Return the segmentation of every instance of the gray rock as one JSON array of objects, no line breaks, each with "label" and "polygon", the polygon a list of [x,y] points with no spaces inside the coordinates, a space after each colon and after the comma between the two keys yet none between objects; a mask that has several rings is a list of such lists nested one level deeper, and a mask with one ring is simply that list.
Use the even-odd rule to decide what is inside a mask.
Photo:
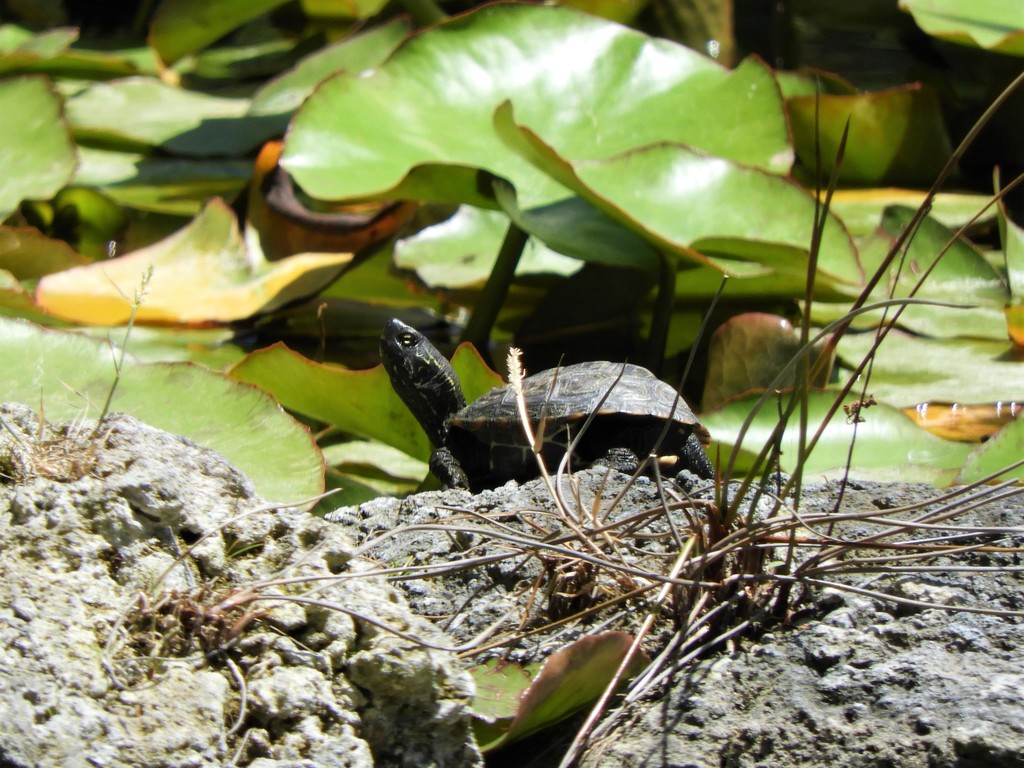
[{"label": "gray rock", "polygon": [[[786,768],[939,767],[1024,766],[1024,625],[1018,620],[921,608],[825,589],[803,604],[798,620],[734,642],[732,646],[685,666],[650,697],[630,705],[625,715],[606,727],[585,753],[582,764],[589,767]],[[497,553],[502,547],[478,532],[459,536],[456,530],[477,527],[481,516],[490,515],[508,529],[530,534],[523,511],[552,509],[545,485],[537,480],[472,496],[464,492],[428,493],[401,500],[377,500],[327,516],[350,532],[376,560],[418,565]],[[502,615],[529,624],[545,618],[535,603],[532,616],[526,608],[530,592],[521,588],[542,573],[536,560],[518,556],[485,567],[448,573],[442,578],[401,582],[410,602],[424,614],[458,617],[445,626],[465,642]],[[863,583],[897,597],[957,606],[974,605],[1020,610],[1024,607],[1024,583],[1012,553],[967,556],[971,563],[995,569],[967,574],[953,570],[892,577],[845,575],[840,583]],[[843,492],[844,508],[878,512],[932,498],[939,492],[927,485],[853,483]],[[500,766],[558,766],[563,751],[549,746],[573,735],[565,726],[493,760]],[[977,509],[957,522],[986,526],[1022,526],[1024,503],[1019,497]],[[517,661],[531,662],[587,631],[585,627],[530,638],[501,653]],[[621,477],[605,485],[603,470],[580,473],[583,510],[590,509],[595,496],[610,498],[622,489]],[[801,509],[805,514],[830,511],[840,495],[835,483],[805,486]],[[641,481],[630,489],[619,515],[659,503],[651,481]],[[849,537],[879,530],[852,520],[836,529],[835,534]],[[661,638],[655,633],[647,649],[657,653]],[[1024,546],[1024,528],[1010,544]]]},{"label": "gray rock", "polygon": [[[673,680],[658,700],[642,702],[594,743],[581,764],[593,768],[610,765],[629,767],[682,766],[689,768],[858,768],[955,766],[959,768],[1024,767],[1024,625],[1018,620],[978,614],[915,608],[837,592],[822,595],[813,619],[742,642],[736,651],[692,664]],[[889,594],[956,605],[1021,608],[1021,575],[1010,568],[977,574],[950,573],[904,576],[889,585],[873,584]],[[851,490],[853,504],[865,508],[884,508],[935,496],[934,488],[867,484]],[[1021,498],[981,509],[961,521],[979,525],[1020,525],[1024,515]],[[808,488],[807,508],[827,508],[836,487],[824,485]],[[1015,565],[1012,555],[992,556],[987,564]]]},{"label": "gray rock", "polygon": [[[215,453],[121,415],[111,415],[98,431],[91,422],[42,426],[30,409],[11,404],[0,409],[0,527],[0,761],[4,766],[216,766],[234,764],[270,766],[479,766],[465,708],[473,685],[452,654],[425,648],[361,620],[361,614],[442,647],[448,642],[432,625],[410,613],[401,596],[381,579],[367,576],[245,589],[267,579],[331,576],[370,568],[353,557],[351,541],[342,529],[301,511],[264,506],[247,479]],[[321,604],[273,601],[273,594],[304,596]]]},{"label": "gray rock", "polygon": [[[583,765],[730,767],[836,766],[1024,766],[1024,692],[1019,651],[1024,634],[1018,626],[999,619],[929,610],[911,619],[882,619],[884,631],[874,621],[871,607],[854,608],[855,627],[838,627],[815,623],[792,631],[781,631],[745,646],[741,652],[696,663],[671,685],[664,699],[642,705],[591,748]],[[1004,649],[967,649],[955,639],[964,632],[984,634]],[[907,631],[902,639],[893,641],[893,628]]]}]

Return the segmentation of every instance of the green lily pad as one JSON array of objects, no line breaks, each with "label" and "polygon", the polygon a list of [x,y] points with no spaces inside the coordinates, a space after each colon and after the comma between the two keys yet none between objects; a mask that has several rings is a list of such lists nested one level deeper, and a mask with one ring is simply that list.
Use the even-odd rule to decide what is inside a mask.
[{"label": "green lily pad", "polygon": [[59,27],[36,33],[14,24],[2,24],[0,28],[0,53],[5,59],[12,54],[20,54],[26,57],[49,58],[63,53],[79,38],[79,31],[73,27]]},{"label": "green lily pad", "polygon": [[[482,286],[491,272],[509,224],[508,217],[504,213],[463,205],[451,218],[422,230],[414,235],[398,241],[395,246],[394,263],[400,268],[414,270],[426,285],[436,288],[466,288]],[[555,252],[532,237],[524,248],[516,271],[516,275],[551,274],[566,276],[579,270],[581,262]]]},{"label": "green lily pad", "polygon": [[786,105],[790,115],[797,155],[806,168],[814,170],[816,141],[820,147],[823,174],[827,177],[831,174],[848,120],[849,132],[838,178],[841,182],[854,184],[928,186],[939,172],[951,153],[938,98],[933,90],[914,84],[874,92],[845,95],[796,96],[787,100]]},{"label": "green lily pad", "polygon": [[[111,411],[128,413],[154,426],[216,450],[249,476],[264,499],[285,503],[302,501],[320,493],[323,488],[323,461],[308,430],[282,411],[274,401],[255,388],[234,382],[219,374],[191,364],[139,364],[127,356],[111,406]],[[27,322],[0,319],[0,354],[6,363],[0,370],[0,387],[6,400],[20,402],[43,412],[49,421],[96,418],[114,382],[114,364],[109,344],[78,335],[43,329]]]},{"label": "green lily pad", "polygon": [[328,465],[328,485],[334,492],[330,497],[321,501],[317,508],[318,512],[356,505],[383,496],[404,496],[415,492],[428,472],[427,463],[416,459],[397,449],[372,440],[349,440],[349,441],[321,447]]},{"label": "green lily pad", "polygon": [[[885,481],[922,481],[944,486],[952,482],[971,449],[969,445],[937,438],[916,425],[900,411],[887,405],[875,405],[860,412],[865,422],[853,425],[841,409],[827,426],[823,436],[803,465],[804,478],[833,477],[844,475],[851,442],[856,437],[850,472],[855,478]],[[726,461],[738,440],[741,427],[760,396],[750,395],[734,401],[721,408],[701,415],[701,420],[712,434],[713,442],[708,453],[724,471]],[[734,478],[746,472],[778,423],[777,407],[773,400],[755,414],[752,426],[745,435],[734,470]],[[809,437],[815,432],[837,395],[831,392],[813,392],[808,395],[809,419]],[[784,433],[781,443],[782,453],[780,461],[783,471],[793,473],[797,456],[798,421],[795,414]],[[856,396],[850,395],[850,402],[856,401]]]},{"label": "green lily pad", "polygon": [[142,69],[153,72],[152,55],[145,54],[148,49],[132,49],[120,51],[95,51],[86,49],[81,45],[70,48],[79,38],[79,30],[71,27],[54,28],[36,33],[13,24],[0,25],[0,73],[6,75],[35,73],[82,79],[120,77],[136,74]]},{"label": "green lily pad", "polygon": [[325,447],[323,451],[325,458],[331,466],[350,467],[359,465],[384,469],[391,477],[409,482],[418,483],[428,471],[427,463],[417,459],[391,446],[373,440],[352,440]]},{"label": "green lily pad", "polygon": [[1024,298],[1024,228],[1010,214],[1006,207],[1005,203],[1002,199],[997,208],[999,216],[998,220],[1005,262],[1008,283],[1011,297],[1019,302]]},{"label": "green lily pad", "polygon": [[249,98],[216,96],[171,86],[154,77],[133,77],[106,83],[96,83],[69,98],[66,104],[67,117],[78,139],[135,151],[158,147],[171,153],[193,157],[234,156],[244,155],[275,134],[280,125],[273,115],[247,115]]},{"label": "green lily pad", "polygon": [[[347,433],[380,441],[422,461],[429,457],[431,448],[424,432],[394,391],[382,366],[355,371],[313,362],[279,343],[250,354],[229,372],[232,378],[254,384],[270,393],[284,406],[307,417],[329,424]],[[452,359],[468,400],[472,400],[501,383],[500,377],[488,370],[472,347],[464,344]]]},{"label": "green lily pad", "polygon": [[240,30],[230,38],[231,42],[223,42],[199,52],[175,65],[175,69],[198,82],[207,81],[261,81],[279,74],[288,67],[294,65],[303,52],[321,44],[319,33],[312,28],[297,35],[292,31],[270,26],[265,17],[254,21],[251,28],[254,33],[251,40],[248,30]]},{"label": "green lily pad", "polygon": [[[1024,457],[1024,419],[1018,418],[1001,429],[986,442],[979,446],[971,453],[957,478],[957,482],[965,484],[977,481],[989,475],[1000,471]],[[1000,480],[1015,478],[1019,481],[1024,480],[1024,467],[1019,467],[1001,475]]]},{"label": "green lily pad", "polygon": [[[475,734],[482,750],[487,751],[521,739],[537,731],[554,725],[596,700],[610,683],[633,642],[633,637],[623,632],[612,631],[583,637],[550,656],[541,664],[527,671],[517,666],[493,661],[471,670],[477,685],[477,694],[473,704]],[[647,655],[641,652],[633,657],[624,677],[624,682],[640,673],[650,663]]]},{"label": "green lily pad", "polygon": [[[875,300],[906,297],[942,251],[946,250],[914,296],[918,298],[973,306],[958,308],[920,304],[908,305],[899,317],[899,326],[919,333],[936,337],[956,336],[1004,339],[1006,335],[1003,307],[1009,296],[1003,278],[976,249],[964,240],[956,240],[946,249],[955,234],[931,217],[925,217],[906,250],[906,257],[893,262],[888,275],[876,287],[872,295]],[[893,207],[885,211],[878,229],[860,242],[860,258],[867,276],[874,273],[914,215],[913,208]],[[848,307],[816,303],[812,307],[812,318],[817,323],[828,322],[845,313]],[[878,324],[884,316],[879,312],[861,314],[853,325],[860,328]],[[891,318],[894,312],[890,307],[885,316]]]},{"label": "green lily pad", "polygon": [[90,260],[77,253],[63,241],[51,239],[32,227],[0,227],[0,268],[10,271],[18,280],[35,280],[45,275],[90,263]]},{"label": "green lily pad", "polygon": [[[1017,359],[1009,342],[977,339],[925,339],[897,331],[889,333],[875,354],[870,389],[878,399],[900,407],[907,407],[930,401],[977,403],[1003,401],[1024,401],[1024,361]],[[846,334],[839,342],[838,355],[846,362],[860,361],[867,354],[874,338],[874,333]],[[949,310],[948,323],[956,325],[956,310]]]},{"label": "green lily pad", "polygon": [[[837,189],[831,200],[830,210],[839,217],[853,236],[866,235],[877,228],[885,210],[894,206],[916,209],[922,204],[926,196],[926,191],[900,188]],[[991,199],[991,195],[975,194],[964,192],[938,193],[933,199],[929,215],[950,229],[958,229],[972,219],[987,206]],[[978,220],[979,225],[989,223],[996,217],[992,208]]]},{"label": "green lily pad", "polygon": [[410,23],[404,19],[397,19],[351,36],[319,50],[303,59],[295,67],[273,79],[260,88],[253,97],[248,113],[258,115],[289,115],[299,107],[321,81],[330,76],[340,72],[358,73],[378,65],[388,58],[401,41],[410,33]]},{"label": "green lily pad", "polygon": [[430,455],[430,447],[425,435],[391,387],[386,374],[381,366],[366,371],[353,371],[312,361],[278,343],[251,353],[228,373],[233,379],[253,384],[268,392],[285,407],[304,416],[331,425],[349,434],[379,440],[423,461]]},{"label": "green lily pad", "polygon": [[770,170],[787,171],[792,160],[779,93],[769,70],[763,65],[748,61],[732,72],[687,49],[566,8],[501,4],[484,7],[446,22],[408,40],[379,68],[363,76],[343,74],[324,82],[299,110],[288,134],[282,163],[308,193],[322,199],[386,196],[464,202],[493,207],[495,202],[477,189],[476,169],[485,169],[515,185],[521,208],[528,209],[569,196],[566,191],[502,144],[491,127],[495,107],[511,99],[525,123],[542,129],[550,142],[580,158],[600,158],[659,141],[684,142],[711,153]]},{"label": "green lily pad", "polygon": [[4,168],[0,182],[0,221],[11,214],[22,200],[33,198],[50,198],[71,179],[77,162],[74,145],[71,140],[68,127],[61,113],[61,101],[44,77],[27,76],[0,81],[0,114],[6,115],[3,140],[0,144],[0,167]]},{"label": "green lily pad", "polygon": [[[941,301],[981,304],[980,310],[999,314],[1009,295],[1004,279],[974,247],[962,239],[953,240],[954,233],[933,218],[927,216],[920,224],[906,251],[906,258],[892,265],[888,285],[877,288],[874,297],[881,300],[891,294],[897,297],[909,296],[912,288],[931,266],[935,265],[914,296]],[[875,236],[862,243],[860,250],[862,265],[869,274],[875,271],[901,232],[905,230],[916,213],[912,208],[895,207],[886,210]],[[947,308],[919,305],[908,307],[901,316],[901,324],[920,332],[932,335],[949,335],[950,312]],[[977,323],[967,318],[973,311],[957,311],[958,335],[982,335]],[[990,338],[1004,338],[1005,331],[1001,323],[988,328]],[[897,273],[899,262],[903,267]]]},{"label": "green lily pad", "polygon": [[230,198],[242,189],[252,174],[252,163],[248,160],[223,158],[202,160],[154,156],[145,154],[80,147],[81,162],[74,178],[74,184],[99,187],[109,197],[125,206],[147,211],[176,215],[193,216],[201,210],[205,202],[213,197]]},{"label": "green lily pad", "polygon": [[[521,695],[527,690],[532,680],[532,673],[518,664],[505,662],[497,658],[492,658],[480,665],[473,667],[471,671],[476,685],[476,694],[473,706],[474,714],[489,724],[501,719],[510,720],[518,709]],[[481,741],[480,746],[486,749],[488,741]]]},{"label": "green lily pad", "polygon": [[496,199],[502,209],[515,224],[542,241],[552,250],[589,263],[635,268],[654,274],[659,272],[661,259],[657,250],[642,238],[610,217],[588,202],[578,197],[569,198],[526,211],[520,209],[514,188],[502,180],[495,180],[493,187]]},{"label": "green lily pad", "polygon": [[899,8],[912,14],[917,25],[929,35],[951,42],[963,45],[982,48],[1009,55],[1024,56],[1024,15],[1018,0],[974,0],[968,3],[961,0],[900,0]]},{"label": "green lily pad", "polygon": [[[132,330],[130,346],[133,360],[144,363],[190,362],[221,372],[243,358],[246,353],[232,342],[236,333],[232,328],[217,327],[205,328],[155,327],[135,325]],[[102,341],[123,336],[124,326],[84,326],[75,329],[77,333]]]},{"label": "green lily pad", "polygon": [[[604,213],[684,261],[704,265],[740,278],[776,276],[785,283],[787,292],[805,284],[814,213],[814,197],[789,179],[675,144],[651,145],[604,159],[573,161],[563,158],[534,129],[520,124],[507,103],[498,110],[494,119],[500,135],[519,152]],[[816,277],[820,287],[838,290],[861,280],[853,243],[839,221],[833,217],[825,229]]]},{"label": "green lily pad", "polygon": [[287,0],[220,0],[211,3],[206,0],[162,0],[153,17],[150,29],[149,42],[164,62],[170,64],[209,45],[249,21],[283,4]]}]

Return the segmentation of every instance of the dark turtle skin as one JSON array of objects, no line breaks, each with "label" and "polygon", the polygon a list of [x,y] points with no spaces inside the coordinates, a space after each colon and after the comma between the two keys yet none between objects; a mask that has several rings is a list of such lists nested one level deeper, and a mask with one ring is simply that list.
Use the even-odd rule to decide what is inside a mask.
[{"label": "dark turtle skin", "polygon": [[[703,448],[711,437],[676,390],[644,368],[633,365],[598,361],[560,367],[529,376],[523,382],[524,397],[535,432],[543,421],[543,456],[548,469],[554,471],[572,439],[577,438],[591,412],[594,416],[573,448],[571,466],[576,470],[597,463],[632,473],[656,446],[659,457],[676,456],[674,470],[688,469],[704,479],[714,478],[714,470]],[[385,325],[380,342],[380,355],[395,390],[422,426],[435,448],[430,460],[430,470],[446,487],[478,489],[495,486],[510,479],[525,480],[540,474],[520,421],[515,394],[510,386],[496,388],[467,406],[455,373],[447,359],[419,332],[395,318]]]}]

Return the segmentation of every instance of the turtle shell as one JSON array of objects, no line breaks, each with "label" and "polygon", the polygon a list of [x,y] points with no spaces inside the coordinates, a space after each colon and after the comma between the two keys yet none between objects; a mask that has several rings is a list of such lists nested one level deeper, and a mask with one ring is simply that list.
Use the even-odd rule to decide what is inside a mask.
[{"label": "turtle shell", "polygon": [[[522,382],[527,409],[535,432],[544,420],[544,456],[550,470],[556,469],[549,462],[559,459],[591,413],[598,412],[573,450],[574,467],[584,466],[605,456],[612,449],[627,449],[639,457],[646,456],[654,447],[668,421],[671,425],[657,452],[661,455],[678,453],[693,433],[705,445],[711,438],[676,390],[646,369],[635,365],[598,361],[560,367],[532,375]],[[496,478],[516,478],[536,475],[536,463],[529,451],[512,386],[494,389],[452,416],[449,422],[449,446],[471,473],[485,472]],[[489,452],[489,460],[479,460]]]}]

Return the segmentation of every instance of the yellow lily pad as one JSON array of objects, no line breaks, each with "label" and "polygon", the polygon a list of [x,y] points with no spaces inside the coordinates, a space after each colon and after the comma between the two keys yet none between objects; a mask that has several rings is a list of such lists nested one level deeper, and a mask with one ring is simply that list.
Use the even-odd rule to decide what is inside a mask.
[{"label": "yellow lily pad", "polygon": [[142,323],[184,323],[231,322],[280,307],[297,299],[314,294],[333,281],[354,255],[348,254],[302,253],[270,264],[256,246],[242,238],[233,212],[223,201],[214,198],[188,226],[161,241],[124,256],[46,276],[37,287],[37,301],[45,309],[63,318],[90,325],[115,325],[128,321],[133,295],[139,290],[144,274],[153,270],[135,320]]}]

